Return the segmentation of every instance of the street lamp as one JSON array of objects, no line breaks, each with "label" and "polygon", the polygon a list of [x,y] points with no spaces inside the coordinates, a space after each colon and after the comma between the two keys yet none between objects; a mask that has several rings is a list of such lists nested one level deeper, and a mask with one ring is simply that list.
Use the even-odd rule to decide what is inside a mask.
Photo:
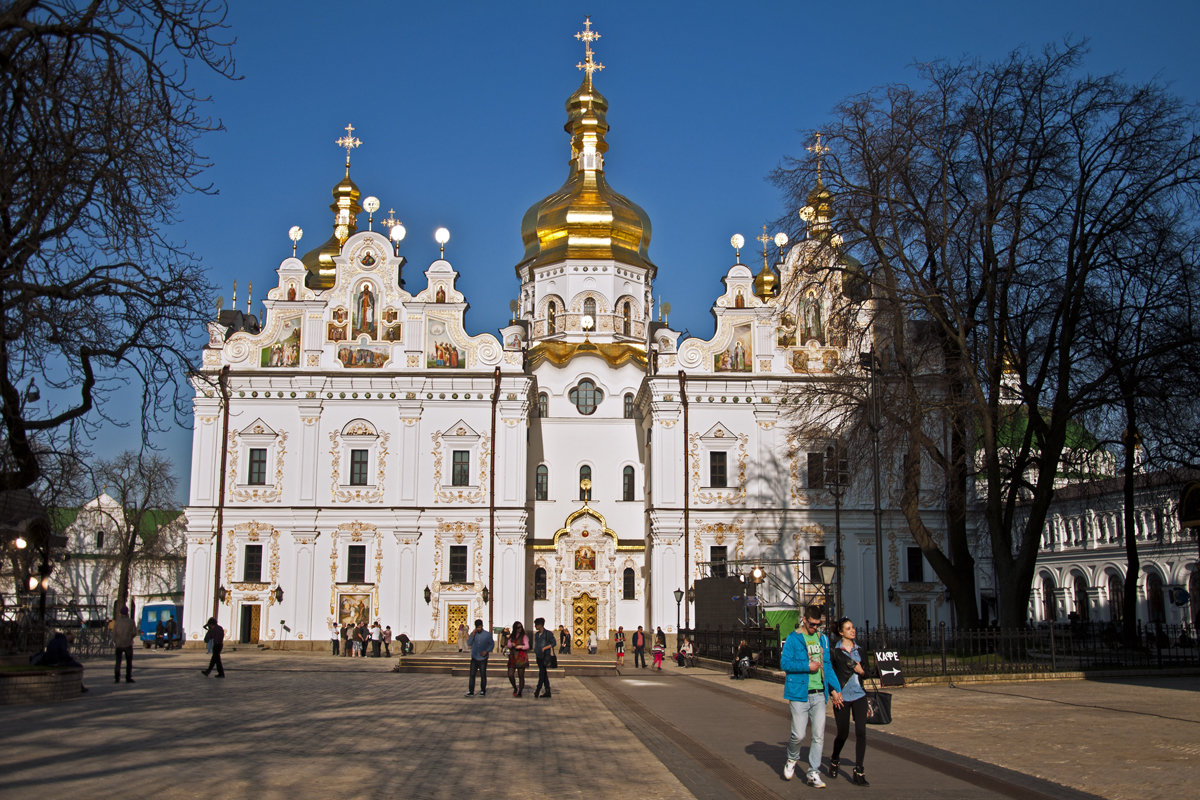
[{"label": "street lamp", "polygon": [[879,449],[880,445],[880,416],[878,392],[878,382],[879,360],[873,350],[860,354],[860,367],[870,372],[869,422],[872,438],[874,526],[875,530],[876,589],[877,603],[877,626],[880,636],[879,647],[886,645],[886,632],[883,581],[882,532],[882,521],[880,475],[881,465]]},{"label": "street lamp", "polygon": [[673,593],[677,606],[677,623],[676,628],[677,636],[680,629],[680,613],[681,605],[684,595],[684,590],[677,588]]},{"label": "street lamp", "polygon": [[483,603],[485,604],[489,603],[490,598],[490,594],[489,589],[485,586],[482,590],[481,595]]},{"label": "street lamp", "polygon": [[818,577],[824,588],[824,593],[825,605],[828,606],[829,602],[829,586],[834,580],[837,574],[838,566],[827,560],[823,560],[817,565]]}]

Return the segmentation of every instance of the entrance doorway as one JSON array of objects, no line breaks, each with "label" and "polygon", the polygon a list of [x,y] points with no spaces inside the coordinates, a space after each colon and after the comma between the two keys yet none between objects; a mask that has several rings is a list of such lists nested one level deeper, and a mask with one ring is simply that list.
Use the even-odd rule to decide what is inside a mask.
[{"label": "entrance doorway", "polygon": [[909,625],[910,632],[915,633],[927,633],[929,628],[928,619],[928,609],[925,603],[911,603],[908,605]]},{"label": "entrance doorway", "polygon": [[256,644],[260,641],[259,634],[261,615],[261,604],[242,604],[241,609],[241,622],[239,634],[239,642],[245,644]]},{"label": "entrance doorway", "polygon": [[578,596],[573,600],[572,611],[572,647],[581,649],[586,647],[589,634],[593,631],[597,631],[597,599],[586,593]]},{"label": "entrance doorway", "polygon": [[457,642],[459,626],[468,624],[468,606],[464,604],[459,605],[453,604],[447,606],[447,615],[446,642],[453,643]]}]

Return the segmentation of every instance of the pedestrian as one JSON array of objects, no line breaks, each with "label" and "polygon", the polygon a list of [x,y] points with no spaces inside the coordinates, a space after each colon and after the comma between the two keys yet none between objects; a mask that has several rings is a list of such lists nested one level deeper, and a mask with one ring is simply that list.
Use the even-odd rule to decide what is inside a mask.
[{"label": "pedestrian", "polygon": [[368,643],[370,640],[370,633],[365,620],[361,620],[356,629],[356,656],[363,658],[367,657],[368,647]]},{"label": "pedestrian", "polygon": [[850,618],[841,618],[834,630],[838,637],[830,655],[833,667],[842,688],[841,700],[834,699],[834,714],[837,726],[837,732],[832,751],[829,770],[831,779],[837,779],[842,748],[848,738],[850,717],[853,713],[856,740],[855,765],[852,776],[852,783],[863,786],[870,786],[864,775],[864,761],[866,746],[866,728],[868,713],[866,693],[861,680],[865,675],[861,650],[856,643],[856,629]]},{"label": "pedestrian", "polygon": [[642,668],[646,668],[645,655],[645,634],[641,625],[639,625],[632,638],[632,643],[634,650],[634,665],[636,669],[639,664],[639,659]]},{"label": "pedestrian", "polygon": [[733,660],[733,672],[731,677],[734,679],[749,678],[751,674],[751,668],[755,662],[753,650],[746,639],[742,639],[739,644]]},{"label": "pedestrian", "polygon": [[215,667],[217,671],[217,678],[225,678],[221,656],[225,634],[224,630],[218,623],[215,617],[211,617],[204,626],[206,630],[205,641],[212,644],[212,654],[208,668],[200,671],[207,677]]},{"label": "pedestrian", "polygon": [[120,678],[122,658],[125,658],[125,675],[127,683],[135,682],[132,676],[132,665],[133,643],[136,633],[136,626],[129,615],[129,610],[127,606],[122,606],[118,617],[110,624],[115,653],[115,683],[120,683]]},{"label": "pedestrian", "polygon": [[498,645],[501,652],[504,656],[508,656],[509,644],[509,640],[511,633],[510,627],[504,627],[501,633]]},{"label": "pedestrian", "polygon": [[339,656],[340,653],[339,642],[344,639],[341,626],[338,625],[336,621],[330,618],[329,622],[330,632],[331,648],[333,656]]},{"label": "pedestrian", "polygon": [[490,631],[486,630],[481,619],[475,619],[474,629],[468,638],[468,644],[470,651],[470,673],[467,697],[474,697],[475,691],[476,673],[480,674],[480,696],[486,696],[487,676],[487,664],[488,658],[495,646],[494,638]]},{"label": "pedestrian", "polygon": [[173,616],[167,618],[165,627],[166,639],[166,650],[177,649],[179,644],[179,631],[178,624]]},{"label": "pedestrian", "polygon": [[350,635],[349,623],[339,626],[339,636],[341,647],[341,653],[342,657],[351,657],[352,641]]},{"label": "pedestrian", "polygon": [[406,632],[402,632],[399,636],[397,640],[399,642],[402,656],[413,652],[413,646]]},{"label": "pedestrian", "polygon": [[161,618],[156,624],[154,638],[154,649],[157,650],[162,648],[166,640],[166,628]]},{"label": "pedestrian", "polygon": [[695,667],[694,652],[694,646],[690,637],[686,637],[679,650],[679,665],[685,667]]},{"label": "pedestrian", "polygon": [[619,668],[624,666],[626,637],[622,626],[619,626],[614,638],[617,662]]},{"label": "pedestrian", "polygon": [[525,681],[525,671],[528,665],[528,656],[531,645],[530,640],[521,622],[516,620],[513,625],[508,640],[508,646],[509,652],[507,665],[508,671],[508,677],[512,686],[514,697],[522,697]]},{"label": "pedestrian", "polygon": [[465,623],[461,623],[458,628],[457,635],[457,644],[458,652],[465,652],[467,645],[468,629]]},{"label": "pedestrian", "polygon": [[534,620],[535,628],[534,645],[538,667],[538,682],[535,688],[535,698],[542,697],[547,699],[551,697],[551,689],[548,674],[548,659],[553,654],[554,642],[554,634],[544,628],[545,619],[540,617]]},{"label": "pedestrian", "polygon": [[831,664],[829,641],[820,631],[823,615],[822,607],[815,605],[805,607],[802,621],[788,637],[783,646],[780,666],[785,673],[784,696],[789,702],[791,719],[790,734],[783,774],[784,780],[792,780],[800,754],[800,747],[809,726],[811,731],[806,782],[809,786],[822,789],[825,785],[819,773],[826,719],[826,705],[831,693],[835,704],[842,703],[841,686]]},{"label": "pedestrian", "polygon": [[659,625],[656,629],[652,647],[653,663],[656,670],[661,671],[666,645],[666,636]]},{"label": "pedestrian", "polygon": [[559,652],[565,654],[569,654],[571,646],[571,631],[564,626],[560,626],[559,631]]},{"label": "pedestrian", "polygon": [[382,640],[385,653],[385,657],[389,658],[391,657],[390,648],[390,644],[393,639],[393,634],[390,625],[385,627]]},{"label": "pedestrian", "polygon": [[593,630],[589,632],[587,642],[588,653],[593,655],[597,654],[599,641],[597,632]]},{"label": "pedestrian", "polygon": [[378,620],[376,620],[370,632],[371,636],[372,653],[372,657],[378,658],[382,656],[381,652],[383,640],[383,630]]}]

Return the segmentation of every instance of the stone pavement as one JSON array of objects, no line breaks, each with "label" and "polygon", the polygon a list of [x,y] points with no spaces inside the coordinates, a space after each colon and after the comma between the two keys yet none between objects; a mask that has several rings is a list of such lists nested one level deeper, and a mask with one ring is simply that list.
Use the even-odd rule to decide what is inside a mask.
[{"label": "stone pavement", "polygon": [[[400,675],[388,671],[393,661],[338,659],[317,654],[226,651],[227,679],[205,678],[196,671],[208,662],[202,651],[135,654],[135,684],[112,684],[109,662],[87,662],[89,693],[67,703],[7,706],[0,713],[0,797],[27,796],[210,798],[406,798],[519,797],[548,784],[554,797],[657,798],[792,797],[813,791],[777,776],[788,731],[780,685],[729,679],[705,670],[627,671],[622,679],[563,679],[549,701],[532,699],[532,680],[523,699],[514,699],[506,683],[492,680],[488,698],[463,698],[466,679],[436,675]],[[1002,769],[1006,767],[1104,797],[1175,798],[1200,779],[1200,694],[1196,677],[1107,683],[1072,681],[898,690],[893,725],[869,728],[868,774],[878,797],[1081,796]],[[832,783],[823,796],[854,795],[862,790],[843,780]]]}]

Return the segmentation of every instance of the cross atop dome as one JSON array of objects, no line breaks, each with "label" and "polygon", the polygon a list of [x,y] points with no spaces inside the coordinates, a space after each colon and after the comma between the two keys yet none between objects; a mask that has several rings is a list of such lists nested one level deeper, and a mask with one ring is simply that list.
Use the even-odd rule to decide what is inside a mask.
[{"label": "cross atop dome", "polygon": [[815,139],[815,143],[805,148],[810,152],[814,154],[817,162],[817,180],[818,184],[822,184],[823,180],[823,167],[825,154],[831,152],[830,148],[822,143],[822,134],[819,130],[814,133]]},{"label": "cross atop dome", "polygon": [[361,145],[361,140],[352,136],[354,128],[351,123],[345,127],[346,135],[334,141],[336,145],[346,150],[346,168],[349,170],[351,150]]},{"label": "cross atop dome", "polygon": [[594,72],[601,71],[605,68],[603,64],[594,60],[594,53],[590,44],[602,37],[600,33],[591,29],[590,15],[584,21],[584,31],[578,32],[574,35],[576,39],[583,42],[585,46],[585,58],[583,62],[577,63],[577,68],[586,72],[589,86]]}]

